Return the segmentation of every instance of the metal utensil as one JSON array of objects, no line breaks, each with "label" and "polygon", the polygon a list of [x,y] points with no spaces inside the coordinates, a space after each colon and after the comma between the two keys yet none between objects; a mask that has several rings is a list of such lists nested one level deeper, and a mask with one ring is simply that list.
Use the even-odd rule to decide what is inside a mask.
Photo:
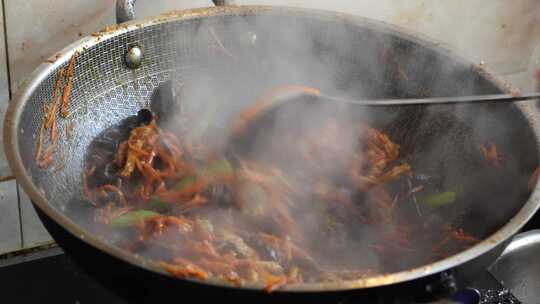
[{"label": "metal utensil", "polygon": [[504,103],[540,99],[540,94],[539,92],[524,94],[518,96],[509,94],[498,94],[484,95],[468,96],[446,97],[422,98],[408,98],[386,99],[376,99],[356,100],[333,96],[321,93],[310,93],[302,91],[295,91],[288,94],[281,94],[277,95],[273,98],[274,104],[282,104],[293,100],[297,100],[304,96],[318,97],[319,101],[332,102],[343,104],[380,107],[383,106],[404,106],[409,105],[460,104],[483,103]]},{"label": "metal utensil", "polygon": [[[417,106],[445,105],[500,104],[506,104],[521,101],[540,99],[540,93],[537,92],[519,95],[505,94],[488,94],[450,97],[416,98],[369,99],[361,100],[334,96],[326,94],[315,88],[310,87],[291,85],[293,86],[278,86],[272,88],[266,93],[253,105],[244,112],[251,113],[244,119],[233,122],[233,134],[241,134],[245,130],[258,127],[256,124],[264,119],[272,116],[275,112],[280,111],[286,112],[292,110],[290,109],[299,104],[304,110],[306,106],[320,105],[331,106],[327,109],[334,109],[339,112],[352,111],[351,107],[357,108],[362,107],[376,109],[374,108]],[[332,108],[335,104],[336,108]]]},{"label": "metal utensil", "polygon": [[538,303],[540,296],[540,230],[533,230],[517,235],[505,250],[500,258],[491,266],[490,271],[498,280],[504,283],[505,287],[512,291],[517,298],[525,303]]}]

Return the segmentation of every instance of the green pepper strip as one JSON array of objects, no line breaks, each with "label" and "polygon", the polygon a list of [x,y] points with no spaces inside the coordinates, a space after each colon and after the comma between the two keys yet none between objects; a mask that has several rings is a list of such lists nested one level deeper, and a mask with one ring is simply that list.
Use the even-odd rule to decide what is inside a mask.
[{"label": "green pepper strip", "polygon": [[[227,160],[220,160],[209,164],[206,168],[202,169],[200,175],[208,179],[214,178],[222,174],[224,175],[229,174],[233,172],[233,168]],[[156,211],[162,213],[168,212],[171,208],[170,204],[162,201],[156,196],[152,196],[147,204],[142,208],[145,210],[149,210]],[[173,189],[177,191],[182,189],[191,185],[197,181],[197,176],[185,176],[173,186]]]},{"label": "green pepper strip", "polygon": [[145,210],[138,210],[134,211],[131,211],[116,217],[111,220],[111,226],[116,227],[127,227],[131,226],[140,221],[148,218],[160,215],[159,213],[153,211]]},{"label": "green pepper strip", "polygon": [[433,194],[435,195],[430,195],[421,200],[422,203],[435,207],[445,206],[446,205],[454,203],[456,200],[457,195],[456,192],[441,192],[443,193]]}]

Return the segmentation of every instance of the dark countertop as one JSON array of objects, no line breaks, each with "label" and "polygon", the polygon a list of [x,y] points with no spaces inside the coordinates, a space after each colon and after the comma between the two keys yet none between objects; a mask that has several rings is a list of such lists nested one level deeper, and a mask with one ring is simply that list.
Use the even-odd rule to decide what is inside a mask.
[{"label": "dark countertop", "polygon": [[96,303],[123,304],[127,303],[119,298],[109,291],[103,288],[84,273],[66,257],[59,248],[53,248],[34,253],[5,260],[0,263],[0,280],[2,284],[1,294],[3,303],[24,303],[87,304]]}]

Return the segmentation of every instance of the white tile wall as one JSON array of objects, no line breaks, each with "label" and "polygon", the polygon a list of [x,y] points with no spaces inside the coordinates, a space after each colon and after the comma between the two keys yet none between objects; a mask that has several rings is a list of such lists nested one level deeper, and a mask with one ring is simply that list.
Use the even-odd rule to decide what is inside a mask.
[{"label": "white tile wall", "polygon": [[[20,249],[22,245],[20,230],[21,229],[20,222],[17,187],[15,180],[1,183],[0,182],[0,254],[6,252]],[[8,75],[6,62],[5,35],[3,18],[0,18],[0,115],[3,117],[9,101],[9,96]],[[2,151],[0,151],[0,174],[9,175],[8,170],[5,169],[7,165],[3,151],[3,143],[3,139],[0,139],[0,147]],[[1,119],[0,125],[3,129],[3,119]],[[0,9],[3,9],[1,1],[0,3]]]},{"label": "white tile wall", "polygon": [[[356,14],[392,23],[446,42],[474,61],[482,61],[523,89],[531,89],[533,71],[540,66],[540,0],[439,0],[435,1],[419,0],[237,0],[241,4],[285,5],[316,8]],[[4,113],[9,96],[7,67],[6,61],[9,65],[11,86],[13,90],[45,59],[83,35],[87,35],[115,22],[115,0],[1,0],[0,5],[5,4],[6,20],[5,26],[0,20],[0,116]],[[0,183],[0,254],[5,251],[47,242],[50,238],[39,222],[26,196],[22,192],[20,205],[22,224],[20,228],[15,181]],[[152,16],[168,10],[210,6],[210,0],[138,0],[136,7],[138,17]],[[4,154],[0,152],[0,178],[7,173],[2,169],[5,164]],[[24,245],[19,234],[21,230],[24,234]],[[5,43],[10,58],[6,57]]]},{"label": "white tile wall", "polygon": [[[507,75],[522,73],[528,70],[533,51],[540,42],[540,0],[490,0],[487,6],[485,0],[440,0],[436,1],[416,0],[333,0],[237,0],[241,4],[283,5],[307,7],[338,11],[365,16],[395,24],[436,38],[448,43],[470,58],[476,61],[483,61],[501,73]],[[114,0],[73,0],[69,1],[57,0],[4,0],[6,4],[8,43],[12,85],[16,87],[37,65],[50,55],[77,39],[81,35],[86,35],[109,24],[114,23]],[[207,6],[211,5],[210,0],[138,0],[136,7],[138,18],[155,15],[168,10]]]},{"label": "white tile wall", "polygon": [[0,254],[20,249],[22,245],[20,229],[20,220],[17,193],[17,186],[15,181],[10,181],[6,182],[0,183]]},{"label": "white tile wall", "polygon": [[[14,88],[42,62],[55,53],[84,35],[88,35],[107,26],[115,23],[115,0],[72,0],[68,1],[60,0],[32,0],[28,1],[10,0],[5,0],[6,8],[8,35],[9,62],[11,69],[11,83]],[[211,2],[203,0],[190,1],[186,0],[139,0],[136,7],[140,17],[150,16],[179,7],[186,8],[209,6]]]},{"label": "white tile wall", "polygon": [[435,1],[427,0],[332,0],[238,0],[239,3],[294,6],[326,9],[364,16],[392,23],[427,35],[448,43],[475,61],[484,61],[502,74],[512,74],[527,70],[533,49],[540,43],[540,1],[534,0],[439,0]]},{"label": "white tile wall", "polygon": [[51,237],[41,223],[31,202],[28,196],[24,192],[20,186],[19,188],[20,214],[22,234],[22,248],[28,248],[37,246],[52,242],[52,238]]},{"label": "white tile wall", "polygon": [[35,0],[29,1],[5,0],[6,25],[8,30],[7,39],[12,88],[16,88],[25,77],[38,65],[48,57],[75,40],[81,35],[86,35],[109,24],[113,17],[112,0],[72,0],[68,1],[56,0]]}]

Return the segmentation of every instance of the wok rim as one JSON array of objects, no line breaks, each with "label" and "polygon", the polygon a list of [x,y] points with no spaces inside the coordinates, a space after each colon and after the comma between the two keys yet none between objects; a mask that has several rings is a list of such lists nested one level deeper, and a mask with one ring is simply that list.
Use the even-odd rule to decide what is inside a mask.
[{"label": "wok rim", "polygon": [[[213,7],[170,12],[156,17],[138,20],[110,27],[100,32],[81,39],[67,46],[48,62],[42,63],[19,88],[9,105],[5,117],[4,138],[6,158],[18,182],[29,196],[34,204],[51,219],[83,242],[122,261],[155,273],[172,277],[155,263],[135,254],[130,253],[102,240],[86,231],[60,211],[53,207],[28,174],[20,156],[18,140],[21,116],[25,105],[34,91],[54,68],[68,61],[76,51],[83,51],[87,48],[123,33],[143,27],[168,22],[183,22],[189,20],[228,15],[236,16],[260,14],[286,16],[305,16],[312,19],[340,21],[353,25],[369,26],[383,32],[398,35],[426,47],[437,47],[439,51],[467,65],[471,65],[471,69],[478,68],[483,77],[497,86],[502,92],[515,93],[513,87],[507,84],[485,67],[473,64],[447,45],[421,34],[415,33],[397,26],[364,17],[316,9],[298,8],[279,6],[228,6],[226,7]],[[286,285],[274,292],[302,292],[343,291],[379,287],[421,279],[459,266],[484,254],[502,243],[517,233],[540,207],[540,198],[539,183],[521,209],[502,227],[492,235],[466,250],[454,255],[427,265],[389,274],[383,274],[372,277],[338,282],[310,283]],[[262,290],[261,286],[249,285],[238,287],[218,281],[204,281],[196,279],[178,279],[220,287],[251,290]],[[537,144],[539,134],[526,110],[520,107],[521,113],[535,132]]]}]

